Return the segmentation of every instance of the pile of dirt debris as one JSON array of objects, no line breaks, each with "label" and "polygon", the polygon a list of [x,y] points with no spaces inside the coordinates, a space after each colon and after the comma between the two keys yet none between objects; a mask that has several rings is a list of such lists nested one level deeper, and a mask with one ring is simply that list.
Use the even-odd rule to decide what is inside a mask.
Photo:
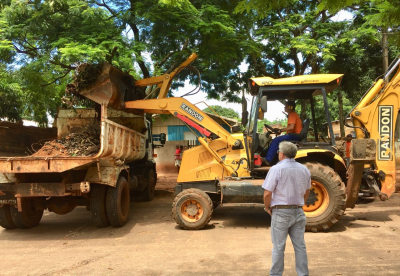
[{"label": "pile of dirt debris", "polygon": [[99,152],[100,148],[100,122],[96,121],[89,124],[77,132],[71,133],[61,139],[56,139],[51,141],[45,142],[42,148],[31,156],[38,157],[54,157],[59,156],[63,157],[72,156],[94,156]]},{"label": "pile of dirt debris", "polygon": [[82,100],[88,100],[80,94],[79,91],[89,86],[95,82],[97,78],[101,73],[103,64],[97,64],[81,63],[76,69],[74,77],[73,82],[67,85],[65,90],[67,95],[72,95]]}]

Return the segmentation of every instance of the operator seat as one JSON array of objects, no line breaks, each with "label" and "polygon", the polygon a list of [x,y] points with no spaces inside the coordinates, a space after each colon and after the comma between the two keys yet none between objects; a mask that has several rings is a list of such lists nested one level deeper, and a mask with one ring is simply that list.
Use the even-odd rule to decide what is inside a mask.
[{"label": "operator seat", "polygon": [[287,141],[296,144],[298,144],[302,142],[307,140],[307,136],[309,128],[310,122],[310,120],[309,119],[305,119],[302,123],[303,127],[300,133],[296,135],[298,135],[301,139],[300,141]]}]

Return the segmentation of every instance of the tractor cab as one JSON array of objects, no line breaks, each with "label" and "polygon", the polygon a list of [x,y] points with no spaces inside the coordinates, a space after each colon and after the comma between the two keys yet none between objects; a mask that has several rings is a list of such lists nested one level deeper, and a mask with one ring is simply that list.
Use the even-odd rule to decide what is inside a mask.
[{"label": "tractor cab", "polygon": [[[335,136],[334,136],[327,98],[327,94],[333,91],[336,87],[340,85],[343,75],[341,74],[320,74],[316,75],[305,75],[279,79],[274,79],[269,77],[249,78],[249,93],[253,96],[249,118],[244,135],[245,144],[251,171],[264,171],[270,169],[263,167],[260,163],[260,156],[264,157],[272,140],[281,134],[278,129],[266,124],[268,131],[265,133],[258,133],[258,122],[264,118],[264,114],[267,110],[267,102],[277,100],[283,102],[286,100],[297,101],[305,100],[310,103],[310,108],[311,118],[302,118],[302,131],[298,134],[299,138],[294,141],[290,141],[298,145],[298,149],[322,149],[337,152],[335,148]],[[329,138],[326,139],[318,134],[325,131],[317,125],[315,105],[317,101],[323,101],[325,120],[328,126]],[[243,114],[242,118],[247,118],[247,111],[243,110]],[[276,157],[272,164],[274,164],[278,161]],[[243,105],[245,109],[246,104]],[[309,135],[311,129],[311,134]]]}]

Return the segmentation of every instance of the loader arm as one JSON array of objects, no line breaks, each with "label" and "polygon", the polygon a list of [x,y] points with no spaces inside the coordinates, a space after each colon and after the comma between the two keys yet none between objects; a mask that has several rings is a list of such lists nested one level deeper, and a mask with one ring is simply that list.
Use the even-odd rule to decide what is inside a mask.
[{"label": "loader arm", "polygon": [[241,142],[235,138],[227,131],[221,126],[212,119],[205,113],[185,99],[181,98],[169,97],[171,98],[160,99],[138,100],[125,102],[125,108],[142,110],[146,113],[157,114],[171,114],[178,117],[178,114],[187,118],[210,131],[222,139],[226,140],[227,144],[233,147],[239,147],[241,144]]},{"label": "loader arm", "polygon": [[167,94],[168,91],[171,85],[173,78],[186,67],[197,58],[197,57],[196,53],[192,53],[184,62],[173,71],[172,72],[168,74],[164,74],[160,76],[153,77],[139,80],[135,82],[135,86],[139,87],[143,87],[153,85],[157,85],[159,89],[160,87],[160,92],[158,96],[159,99],[166,98]]},{"label": "loader arm", "polygon": [[381,192],[380,196],[381,200],[386,200],[394,193],[396,181],[396,169],[394,149],[394,140],[396,121],[400,105],[400,73],[399,69],[390,81],[388,81],[389,76],[396,68],[400,63],[400,58],[395,64],[384,78],[377,81],[373,87],[367,92],[363,98],[355,107],[350,114],[354,121],[354,125],[356,127],[356,134],[358,139],[365,138],[365,130],[370,137],[376,141],[376,166],[375,171],[381,183]]},{"label": "loader arm", "polygon": [[[170,97],[172,98],[159,99],[143,100],[131,101],[125,102],[125,108],[130,109],[136,109],[144,111],[145,113],[156,114],[171,114],[179,118],[183,119],[182,116],[195,123],[203,127],[213,133],[226,142],[226,148],[231,150],[234,149],[238,149],[242,148],[241,141],[235,138],[226,130],[193,104],[182,98],[178,98]],[[198,140],[204,147],[231,176],[237,176],[237,172],[220,157],[209,145],[209,139],[205,139],[204,137],[198,137]]]}]

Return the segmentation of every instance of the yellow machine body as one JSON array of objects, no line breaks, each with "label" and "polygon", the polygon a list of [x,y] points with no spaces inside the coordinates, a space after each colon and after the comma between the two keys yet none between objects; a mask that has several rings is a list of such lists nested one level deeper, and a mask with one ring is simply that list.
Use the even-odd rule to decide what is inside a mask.
[{"label": "yellow machine body", "polygon": [[382,79],[377,81],[351,113],[351,116],[354,120],[354,125],[360,128],[356,129],[357,138],[361,139],[365,137],[361,128],[364,128],[369,132],[370,137],[376,141],[377,149],[375,168],[377,174],[379,174],[381,185],[381,191],[386,198],[391,196],[395,191],[396,177],[396,173],[394,137],[396,121],[400,106],[400,73],[398,71],[389,82]]},{"label": "yellow machine body", "polygon": [[[178,183],[185,182],[206,181],[222,179],[232,176],[230,172],[224,168],[222,164],[216,160],[206,147],[201,145],[184,151],[179,175],[177,181]],[[248,165],[246,161],[240,161],[241,158],[247,158],[245,149],[232,149],[232,146],[228,145],[223,139],[217,139],[209,142],[209,146],[224,162],[224,164],[232,170],[237,172],[237,177],[243,177],[251,175],[247,169]],[[243,143],[243,134],[233,134],[232,136]]]}]

